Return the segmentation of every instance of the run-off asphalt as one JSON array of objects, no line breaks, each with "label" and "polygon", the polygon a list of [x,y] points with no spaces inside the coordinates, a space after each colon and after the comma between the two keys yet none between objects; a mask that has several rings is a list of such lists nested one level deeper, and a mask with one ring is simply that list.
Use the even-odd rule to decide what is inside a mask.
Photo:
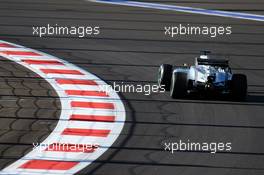
[{"label": "run-off asphalt", "polygon": [[[264,143],[262,139],[264,135],[263,129],[264,95],[264,77],[263,23],[233,19],[154,10],[97,4],[89,2],[68,0],[64,1],[20,1],[16,0],[10,1],[0,0],[0,33],[1,39],[43,51],[64,59],[83,68],[105,80],[109,83],[118,82],[146,84],[152,84],[156,82],[158,66],[163,63],[169,63],[179,65],[185,62],[191,64],[194,57],[198,55],[200,50],[206,49],[218,54],[227,54],[230,58],[231,66],[235,72],[242,72],[248,76],[249,94],[247,102],[237,102],[210,100],[171,100],[168,94],[153,94],[149,96],[133,93],[125,93],[121,94],[126,106],[127,116],[125,127],[115,144],[100,158],[79,174],[111,175],[154,174],[177,174],[182,175],[193,174],[250,175],[260,175],[264,173]],[[32,35],[32,26],[44,26],[48,24],[83,26],[101,26],[101,35],[89,38],[63,37],[47,37],[39,38]],[[233,35],[214,38],[202,36],[189,36],[170,39],[164,36],[164,26],[176,26],[181,23],[193,25],[226,26],[232,26]],[[228,153],[219,153],[215,154],[196,152],[178,152],[172,155],[167,152],[163,151],[165,141],[177,142],[181,139],[196,142],[232,142],[232,151]],[[261,12],[264,8],[264,3],[252,2],[250,7],[254,6]],[[1,162],[15,155],[2,155]],[[232,7],[241,1],[228,1]],[[191,6],[191,2],[180,5]],[[201,3],[204,9],[207,3]],[[13,128],[2,128],[9,131]],[[20,143],[16,147],[24,147]],[[1,149],[7,149],[5,144]],[[6,119],[1,119],[2,124]],[[222,5],[220,9],[226,9]],[[0,138],[0,143],[4,142]]]}]

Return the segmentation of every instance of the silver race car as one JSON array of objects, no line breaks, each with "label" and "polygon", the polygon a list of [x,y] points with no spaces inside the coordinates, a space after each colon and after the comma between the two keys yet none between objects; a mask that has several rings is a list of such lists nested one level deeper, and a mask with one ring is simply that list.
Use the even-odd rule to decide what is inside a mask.
[{"label": "silver race car", "polygon": [[226,94],[230,96],[236,100],[244,100],[247,95],[247,79],[246,75],[242,74],[232,74],[231,68],[229,67],[228,60],[224,59],[211,58],[208,51],[201,51],[201,55],[195,59],[195,65],[191,66],[186,65],[179,67],[174,67],[168,64],[162,64],[159,69],[158,78],[158,85],[163,88],[167,91],[170,91],[171,98],[180,98],[184,97],[188,94],[194,93],[205,94]]}]

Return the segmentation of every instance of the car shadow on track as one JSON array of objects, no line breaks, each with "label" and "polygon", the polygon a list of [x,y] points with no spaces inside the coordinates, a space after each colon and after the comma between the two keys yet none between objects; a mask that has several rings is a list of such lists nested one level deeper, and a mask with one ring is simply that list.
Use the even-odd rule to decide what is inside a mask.
[{"label": "car shadow on track", "polygon": [[262,95],[248,95],[247,100],[246,98],[246,102],[260,103],[264,103],[264,94]]},{"label": "car shadow on track", "polygon": [[181,100],[182,103],[193,103],[216,104],[221,104],[240,105],[263,105],[264,107],[264,93],[259,94],[254,92],[251,92],[251,93],[247,95],[246,99],[242,100],[235,100],[229,97],[221,96],[190,96],[185,98],[179,99],[174,99],[177,100]]},{"label": "car shadow on track", "polygon": [[140,102],[159,103],[184,103],[189,104],[187,103],[208,104],[218,104],[223,105],[221,104],[232,105],[240,105],[259,106],[264,106],[264,94],[259,95],[257,94],[249,94],[244,101],[237,101],[230,98],[223,97],[219,96],[213,96],[209,97],[199,96],[190,96],[183,98],[172,99],[169,95],[169,94],[165,93],[167,94],[161,94],[166,96],[167,97],[155,98],[148,98],[150,99],[142,98],[126,98],[126,101],[135,102]]},{"label": "car shadow on track", "polygon": [[251,95],[251,94],[247,96],[245,100],[239,101],[231,99],[223,98],[224,97],[211,98],[213,97],[207,98],[190,98],[180,99],[178,100],[183,100],[182,103],[194,103],[211,104],[217,104],[234,105],[240,105],[257,106],[264,106],[264,95]]}]

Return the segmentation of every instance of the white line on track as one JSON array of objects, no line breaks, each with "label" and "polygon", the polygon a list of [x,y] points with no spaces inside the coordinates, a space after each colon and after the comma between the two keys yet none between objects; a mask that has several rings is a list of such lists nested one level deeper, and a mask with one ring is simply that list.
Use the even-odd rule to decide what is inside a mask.
[{"label": "white line on track", "polygon": [[255,21],[264,21],[264,15],[251,14],[247,13],[232,12],[228,11],[214,10],[198,8],[182,6],[170,5],[156,3],[142,2],[123,0],[85,0],[99,3],[110,4],[128,6],[136,7],[140,7],[154,9],[163,10],[174,11],[190,13],[206,15],[215,16],[226,17],[233,18],[250,20]]}]

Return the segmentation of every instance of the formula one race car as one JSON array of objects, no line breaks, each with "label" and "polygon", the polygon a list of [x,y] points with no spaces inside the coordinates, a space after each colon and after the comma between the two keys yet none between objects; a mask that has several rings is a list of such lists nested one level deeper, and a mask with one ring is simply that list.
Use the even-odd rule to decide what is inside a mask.
[{"label": "formula one race car", "polygon": [[220,59],[212,58],[208,55],[211,51],[201,51],[201,55],[195,59],[195,65],[191,66],[186,65],[179,67],[174,67],[168,64],[162,64],[159,69],[158,79],[158,83],[159,87],[163,87],[166,91],[170,91],[171,98],[182,98],[189,94],[193,93],[206,94],[226,94],[236,100],[244,100],[247,95],[247,79],[246,75],[242,74],[232,74],[231,69],[228,64],[228,60],[224,59]]}]

